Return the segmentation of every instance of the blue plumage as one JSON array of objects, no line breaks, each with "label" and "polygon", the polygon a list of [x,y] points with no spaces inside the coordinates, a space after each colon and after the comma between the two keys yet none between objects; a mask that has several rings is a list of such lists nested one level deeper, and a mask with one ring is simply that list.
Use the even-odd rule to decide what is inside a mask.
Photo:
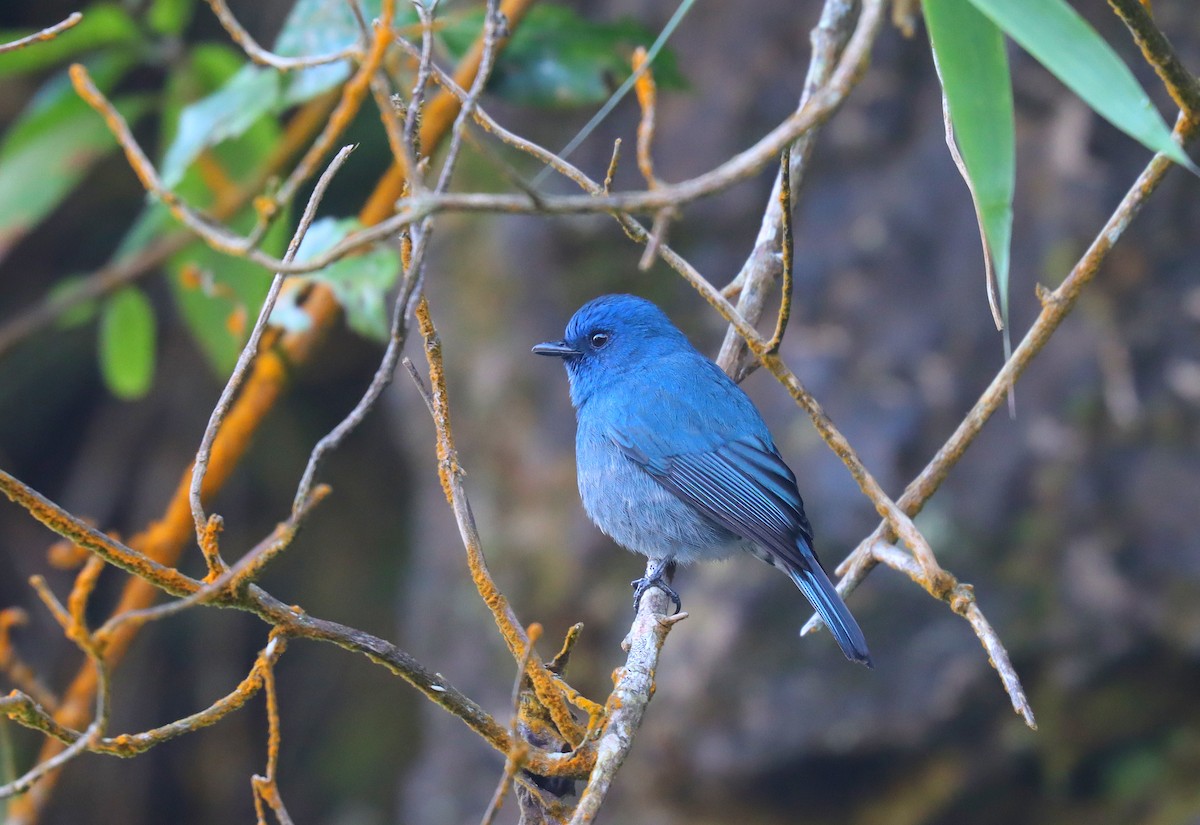
[{"label": "blue plumage", "polygon": [[589,517],[618,543],[659,563],[638,591],[657,585],[679,600],[661,576],[670,564],[721,559],[744,551],[784,570],[818,611],[849,659],[870,665],[870,657],[861,630],[829,580],[812,549],[812,534],[793,474],[779,454],[762,419],[749,397],[711,361],[702,355],[653,303],[630,295],[607,295],[587,303],[570,319],[564,340],[534,346],[534,353],[560,357],[565,362],[578,423],[576,446],[579,490]]}]

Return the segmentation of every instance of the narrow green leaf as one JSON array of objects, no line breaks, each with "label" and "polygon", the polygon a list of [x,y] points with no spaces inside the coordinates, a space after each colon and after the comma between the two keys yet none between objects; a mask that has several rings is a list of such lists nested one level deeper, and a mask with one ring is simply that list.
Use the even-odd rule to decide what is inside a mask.
[{"label": "narrow green leaf", "polygon": [[[83,18],[78,24],[52,40],[39,43],[34,48],[26,48],[0,55],[0,78],[36,71],[59,65],[81,54],[108,46],[122,46],[127,55],[135,57],[136,45],[142,43],[142,36],[137,25],[127,11],[116,3],[94,3],[85,8]],[[32,33],[32,30],[0,30],[0,42],[9,42]]]},{"label": "narrow green leaf", "polygon": [[992,302],[998,324],[1006,327],[1009,266],[1015,183],[1015,132],[1012,89],[1003,33],[993,22],[964,0],[924,0],[924,15],[952,128],[952,139],[962,160],[960,166],[972,195],[985,245],[985,262],[994,281],[997,300]]},{"label": "narrow green leaf", "polygon": [[155,363],[155,320],[150,303],[139,289],[127,287],[112,295],[105,304],[101,318],[99,352],[101,371],[106,385],[115,396],[128,401],[143,397],[151,386]]},{"label": "narrow green leaf", "polygon": [[1130,70],[1094,29],[1064,0],[968,0],[994,22],[1106,120],[1153,151],[1161,153],[1196,173],[1200,172],[1171,136],[1171,131]]}]

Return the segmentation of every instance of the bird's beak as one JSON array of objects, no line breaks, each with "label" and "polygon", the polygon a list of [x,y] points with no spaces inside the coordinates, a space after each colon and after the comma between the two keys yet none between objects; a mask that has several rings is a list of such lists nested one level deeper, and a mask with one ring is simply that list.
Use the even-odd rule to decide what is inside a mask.
[{"label": "bird's beak", "polygon": [[541,355],[563,358],[580,355],[580,352],[571,346],[565,341],[539,343],[532,348],[532,352]]}]

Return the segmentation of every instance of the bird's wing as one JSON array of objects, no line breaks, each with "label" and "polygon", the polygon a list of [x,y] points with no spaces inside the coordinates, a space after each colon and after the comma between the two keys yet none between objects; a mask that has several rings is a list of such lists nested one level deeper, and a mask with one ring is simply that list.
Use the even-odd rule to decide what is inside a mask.
[{"label": "bird's wing", "polygon": [[704,515],[735,534],[755,542],[789,567],[807,567],[809,563],[797,547],[798,537],[811,547],[812,535],[793,474],[772,444],[756,437],[729,440],[710,450],[654,457],[639,449],[633,440],[618,432],[613,437],[614,443],[632,460],[679,498],[691,504]]}]

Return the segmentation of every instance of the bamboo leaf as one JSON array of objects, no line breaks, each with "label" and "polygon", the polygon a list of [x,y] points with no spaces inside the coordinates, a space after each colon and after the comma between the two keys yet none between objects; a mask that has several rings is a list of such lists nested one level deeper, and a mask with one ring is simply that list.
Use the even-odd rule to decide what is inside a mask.
[{"label": "bamboo leaf", "polygon": [[972,195],[980,227],[988,278],[988,296],[998,328],[1007,326],[1007,302],[1015,175],[1015,133],[1012,88],[1003,34],[993,22],[964,0],[924,0],[924,14],[945,101],[948,143]]},{"label": "bamboo leaf", "polygon": [[1170,128],[1155,108],[1131,71],[1095,30],[1064,0],[968,0],[1106,120],[1153,151],[1161,153],[1199,175],[1200,171],[1172,137]]}]

